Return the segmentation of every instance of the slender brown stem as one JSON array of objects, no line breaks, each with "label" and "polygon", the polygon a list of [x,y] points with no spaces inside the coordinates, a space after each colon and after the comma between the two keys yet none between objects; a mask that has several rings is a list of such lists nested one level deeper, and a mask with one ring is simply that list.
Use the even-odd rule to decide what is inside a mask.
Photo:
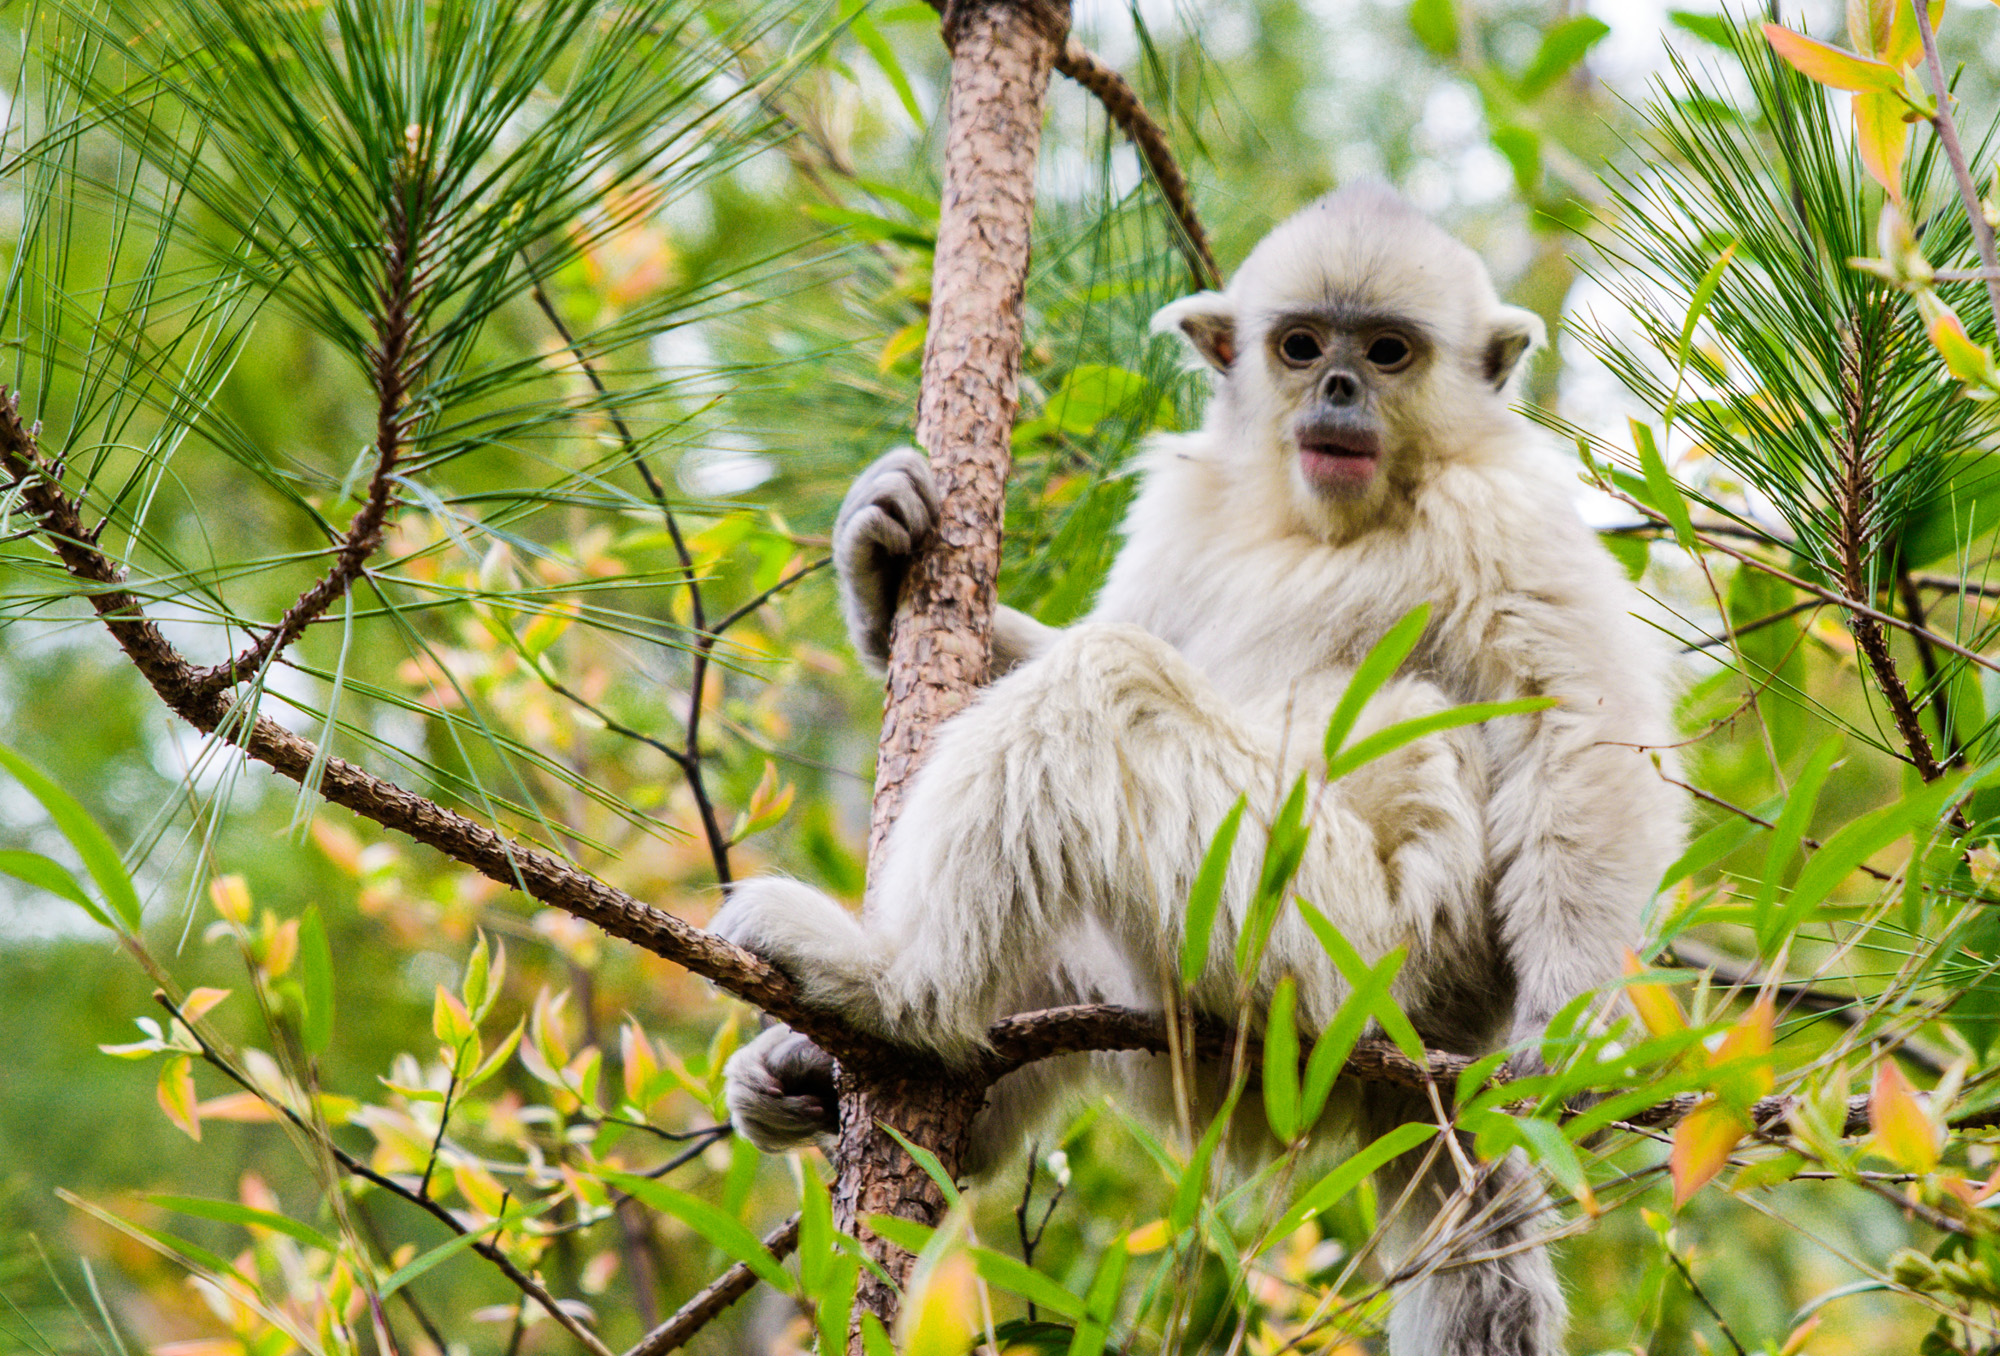
[{"label": "slender brown stem", "polygon": [[1096,96],[1112,121],[1136,147],[1173,218],[1176,229],[1175,241],[1198,287],[1220,288],[1221,276],[1204,229],[1195,210],[1189,188],[1163,129],[1147,112],[1134,89],[1121,75],[1071,36],[1056,59],[1054,68]]},{"label": "slender brown stem", "polygon": [[[1924,635],[1916,636],[1916,648],[1924,676],[1925,690],[1930,694],[1927,704],[1933,712],[1938,726],[1940,747],[1947,763],[1955,767],[1964,765],[1964,755],[1958,744],[1948,687],[1944,679],[1935,649]],[[1896,579],[1898,594],[1908,619],[1922,632],[1929,629],[1921,595],[1910,572],[1899,565]]]},{"label": "slender brown stem", "polygon": [[[666,1356],[684,1345],[756,1285],[756,1273],[739,1261],[722,1273],[716,1280],[699,1292],[662,1324],[650,1332],[626,1352],[624,1356]],[[796,1214],[763,1238],[762,1245],[773,1258],[781,1260],[790,1255],[797,1245],[800,1223]]]},{"label": "slender brown stem", "polygon": [[718,883],[726,887],[734,879],[729,854],[730,844],[705,781],[699,742],[703,695],[712,650],[719,632],[708,629],[699,576],[663,485],[637,447],[636,440],[596,368],[541,285],[530,260],[523,256],[531,281],[531,295],[570,352],[602,402],[625,451],[662,515],[688,592],[691,620],[696,639],[692,657],[688,706],[683,722],[683,746],[674,758],[692,794]]},{"label": "slender brown stem", "polygon": [[[445,1206],[377,1171],[344,1149],[320,1128],[277,1099],[241,1071],[182,1016],[179,1007],[162,991],[154,997],[199,1046],[204,1061],[254,1096],[307,1137],[347,1172],[371,1183],[433,1216],[458,1236],[471,1232]],[[498,1247],[483,1239],[472,1242],[469,1248],[495,1266],[525,1296],[530,1297],[595,1356],[613,1356],[608,1347],[566,1311],[542,1285],[520,1270]]]},{"label": "slender brown stem", "polygon": [[1950,109],[1951,95],[1939,52],[1926,0],[1911,0],[1937,105],[1937,114],[1929,120],[1952,171],[1982,264],[1990,311],[1995,325],[2000,327],[2000,250],[1996,250],[1994,231],[1984,216],[1984,210]]},{"label": "slender brown stem", "polygon": [[368,350],[370,377],[377,403],[376,462],[362,504],[337,542],[333,564],[325,575],[302,593],[272,629],[231,659],[193,672],[193,690],[203,695],[230,687],[259,673],[351,587],[381,543],[389,509],[394,501],[394,474],[406,450],[416,419],[410,400],[426,355],[420,346],[416,319],[422,246],[422,223],[405,210],[400,196],[393,201],[384,241],[385,271],[377,290],[380,312],[374,319],[375,340]]}]

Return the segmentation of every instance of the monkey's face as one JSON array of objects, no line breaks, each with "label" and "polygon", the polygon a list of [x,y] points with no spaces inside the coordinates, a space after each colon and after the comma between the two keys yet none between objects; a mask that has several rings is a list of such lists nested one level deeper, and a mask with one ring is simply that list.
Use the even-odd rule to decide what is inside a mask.
[{"label": "monkey's face", "polygon": [[1266,328],[1262,359],[1278,408],[1291,413],[1282,421],[1296,483],[1310,494],[1341,501],[1365,500],[1376,491],[1407,440],[1390,416],[1409,406],[1411,395],[1423,385],[1434,342],[1419,323],[1403,315],[1335,306],[1321,306],[1282,313]]}]

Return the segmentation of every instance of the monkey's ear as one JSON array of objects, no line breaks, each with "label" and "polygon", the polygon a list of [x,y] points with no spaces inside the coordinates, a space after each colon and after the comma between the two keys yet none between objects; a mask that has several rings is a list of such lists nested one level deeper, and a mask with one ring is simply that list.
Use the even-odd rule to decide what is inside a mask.
[{"label": "monkey's ear", "polygon": [[1155,313],[1150,326],[1153,333],[1179,332],[1214,370],[1227,373],[1237,357],[1235,330],[1236,317],[1234,304],[1225,293],[1204,291],[1172,303]]},{"label": "monkey's ear", "polygon": [[1495,313],[1482,357],[1484,377],[1496,391],[1505,387],[1525,355],[1546,342],[1546,328],[1540,317],[1522,308],[1503,306]]}]

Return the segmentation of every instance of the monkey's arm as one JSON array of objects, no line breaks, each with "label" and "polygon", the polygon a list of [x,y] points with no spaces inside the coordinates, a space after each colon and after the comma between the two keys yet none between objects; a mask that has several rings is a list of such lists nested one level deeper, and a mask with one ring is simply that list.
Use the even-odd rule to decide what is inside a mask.
[{"label": "monkey's arm", "polygon": [[[1641,623],[1622,610],[1622,592],[1575,609],[1551,605],[1546,595],[1509,604],[1492,652],[1513,671],[1502,689],[1512,696],[1539,694],[1556,698],[1559,705],[1534,715],[1494,722],[1486,734],[1495,759],[1487,814],[1496,916],[1518,986],[1511,1040],[1532,1043],[1571,998],[1616,979],[1624,950],[1638,944],[1642,915],[1664,868],[1681,850],[1684,804],[1653,759],[1672,761],[1670,707],[1664,683],[1669,660]],[[1539,1062],[1531,1043],[1525,1063]]]},{"label": "monkey's arm", "polygon": [[[913,448],[898,448],[878,459],[858,477],[840,506],[834,530],[834,559],[843,613],[853,645],[873,673],[886,670],[895,605],[914,551],[935,528],[940,500],[927,460]],[[1056,631],[1004,605],[996,611],[988,679],[997,678],[1040,653]]]}]

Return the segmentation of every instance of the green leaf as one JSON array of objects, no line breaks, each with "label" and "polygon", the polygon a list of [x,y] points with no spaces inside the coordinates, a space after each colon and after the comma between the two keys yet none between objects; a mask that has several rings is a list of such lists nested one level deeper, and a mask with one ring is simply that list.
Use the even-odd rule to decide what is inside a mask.
[{"label": "green leaf", "polygon": [[791,1276],[748,1227],[713,1204],[651,1178],[623,1172],[604,1171],[603,1178],[651,1208],[676,1217],[732,1259],[743,1264],[763,1280],[785,1294],[795,1292]]},{"label": "green leaf", "polygon": [[1775,905],[1785,871],[1796,856],[1823,786],[1841,752],[1842,739],[1836,734],[1823,741],[1796,778],[1775,823],[1753,912],[1758,921],[1759,954],[1767,954],[1777,939]]},{"label": "green leaf", "polygon": [[[1420,1065],[1426,1062],[1427,1052],[1409,1020],[1388,991],[1389,984],[1407,956],[1407,948],[1399,947],[1391,950],[1372,969],[1332,923],[1307,901],[1297,900],[1297,906],[1303,919],[1353,990],[1372,994],[1370,1011],[1402,1053]],[[1383,972],[1380,985],[1373,983],[1378,971]]]},{"label": "green leaf", "polygon": [[1232,1088],[1198,1143],[1195,1153],[1181,1175],[1168,1215],[1173,1234],[1183,1233],[1195,1219],[1207,1186],[1208,1169],[1221,1138],[1233,1114],[1243,1086],[1240,1079]]},{"label": "green leaf", "polygon": [[880,1319],[870,1311],[861,1317],[861,1332],[865,1356],[897,1356],[895,1349]]},{"label": "green leaf", "polygon": [[59,864],[40,854],[24,850],[0,850],[0,872],[11,876],[79,905],[96,922],[107,929],[118,931],[117,925],[103,909],[87,895],[71,873]]},{"label": "green leaf", "polygon": [[1946,468],[1909,510],[1899,541],[1901,561],[1906,568],[1919,568],[1951,559],[2000,526],[2000,459],[1989,453],[1961,453],[1939,458]]},{"label": "green leaf", "polygon": [[1304,854],[1310,830],[1303,824],[1308,779],[1301,773],[1269,829],[1257,890],[1254,894],[1237,944],[1236,963],[1238,974],[1247,975],[1254,971]]},{"label": "green leaf", "polygon": [[1772,937],[1786,936],[1808,918],[1814,908],[1867,859],[1909,833],[1923,831],[1938,821],[1946,804],[1964,780],[1955,774],[1921,787],[1896,801],[1852,820],[1828,838],[1803,867],[1771,929]]},{"label": "green leaf", "polygon": [[40,803],[83,862],[103,898],[127,933],[137,933],[141,925],[141,904],[130,877],[109,837],[79,802],[32,763],[6,747],[0,745],[0,766],[9,770]]},{"label": "green leaf", "polygon": [[1190,892],[1185,917],[1181,964],[1182,986],[1191,991],[1203,975],[1211,948],[1213,932],[1247,798],[1241,794],[1213,835]]},{"label": "green leaf", "polygon": [[1692,520],[1679,488],[1669,474],[1656,444],[1651,426],[1635,418],[1629,421],[1640,458],[1650,503],[1668,519],[1679,543],[1684,549],[1693,552],[1697,546]]},{"label": "green leaf", "polygon": [[1399,668],[1421,639],[1430,617],[1430,604],[1423,601],[1399,619],[1374,645],[1356,668],[1330,718],[1323,741],[1324,757],[1331,765],[1343,747],[1366,703]]},{"label": "green leaf", "polygon": [[301,989],[306,1003],[301,1034],[306,1050],[313,1055],[321,1054],[330,1046],[334,1020],[333,964],[330,947],[322,916],[317,905],[309,905],[301,918],[299,934],[299,956]]},{"label": "green leaf", "polygon": [[1267,1121],[1278,1141],[1289,1143],[1298,1134],[1300,1102],[1298,1038],[1295,1022],[1297,986],[1292,976],[1288,975],[1280,980],[1271,999],[1263,1041],[1263,1091]]},{"label": "green leaf", "polygon": [[1537,132],[1518,125],[1504,124],[1493,128],[1488,139],[1509,163],[1519,192],[1525,197],[1534,195],[1539,189],[1542,173],[1541,138]]},{"label": "green leaf", "polygon": [[1421,43],[1433,54],[1440,57],[1456,57],[1460,46],[1459,23],[1454,0],[1412,0],[1408,13],[1411,30]]},{"label": "green leaf", "polygon": [[921,1254],[929,1245],[937,1231],[918,1222],[884,1214],[875,1214],[867,1217],[864,1222],[870,1230],[882,1238],[912,1254]]},{"label": "green leaf", "polygon": [[1081,1319],[1085,1313],[1085,1301],[1050,1278],[1009,1256],[981,1246],[969,1248],[978,1275],[989,1283],[1047,1309],[1072,1319]]},{"label": "green leaf", "polygon": [[1517,87],[1524,98],[1532,100],[1567,73],[1599,42],[1610,32],[1609,26],[1593,16],[1581,15],[1557,24],[1546,33],[1536,54],[1518,80]]},{"label": "green leaf", "polygon": [[1333,780],[1424,736],[1445,730],[1514,715],[1526,714],[1548,709],[1558,704],[1554,697],[1536,697],[1509,701],[1465,704],[1397,723],[1374,732],[1343,751],[1339,757],[1330,761],[1327,771],[1328,780]]},{"label": "green leaf", "polygon": [[[1316,1124],[1337,1078],[1374,1011],[1387,1000],[1390,983],[1399,971],[1405,955],[1396,950],[1368,971],[1360,983],[1354,984],[1330,1024],[1315,1038],[1307,1063],[1299,1120],[1304,1127]],[[1301,903],[1301,910],[1311,907]]]},{"label": "green leaf", "polygon": [[1732,240],[1722,250],[1719,256],[1704,273],[1694,292],[1682,326],[1676,349],[1674,401],[1670,401],[1663,415],[1663,427],[1670,431],[1677,411],[1675,406],[1699,321],[1711,304],[1725,271],[1737,252],[1737,242]]},{"label": "green leaf", "polygon": [[956,1184],[934,1153],[916,1144],[884,1122],[877,1121],[878,1127],[898,1143],[939,1188],[948,1208],[959,1205],[961,1195]]},{"label": "green leaf", "polygon": [[1421,1145],[1438,1132],[1436,1125],[1410,1123],[1395,1128],[1334,1168],[1297,1198],[1256,1247],[1254,1255],[1261,1255],[1286,1238],[1302,1224],[1344,1199],[1368,1175],[1397,1157]]},{"label": "green leaf", "polygon": [[1659,893],[1687,878],[1705,870],[1744,845],[1763,827],[1751,820],[1733,817],[1721,821],[1700,835],[1665,872],[1655,891]]},{"label": "green leaf", "polygon": [[1699,13],[1683,10],[1675,10],[1669,12],[1669,23],[1713,45],[1732,52],[1736,50],[1734,29],[1729,21],[1721,15]]},{"label": "green leaf", "polygon": [[1115,1313],[1122,1290],[1123,1278],[1129,1258],[1123,1239],[1112,1242],[1101,1258],[1085,1301],[1087,1317],[1080,1323],[1069,1347],[1069,1356],[1102,1356],[1107,1341],[1110,1321]]},{"label": "green leaf", "polygon": [[179,1213],[215,1221],[265,1229],[283,1234],[306,1245],[331,1254],[339,1252],[339,1243],[304,1224],[285,1216],[249,1207],[236,1202],[206,1198],[156,1194],[148,1197],[152,1202]]},{"label": "green leaf", "polygon": [[419,1278],[452,1257],[470,1249],[483,1238],[510,1224],[539,1213],[554,1202],[549,1202],[532,1210],[504,1215],[420,1254],[390,1275],[383,1283],[378,1293],[380,1298],[386,1300],[412,1281]]},{"label": "green leaf", "polygon": [[919,130],[926,128],[926,120],[906,74],[893,49],[864,11],[868,0],[854,0],[848,18],[851,33],[870,55],[889,82],[906,112]]}]

